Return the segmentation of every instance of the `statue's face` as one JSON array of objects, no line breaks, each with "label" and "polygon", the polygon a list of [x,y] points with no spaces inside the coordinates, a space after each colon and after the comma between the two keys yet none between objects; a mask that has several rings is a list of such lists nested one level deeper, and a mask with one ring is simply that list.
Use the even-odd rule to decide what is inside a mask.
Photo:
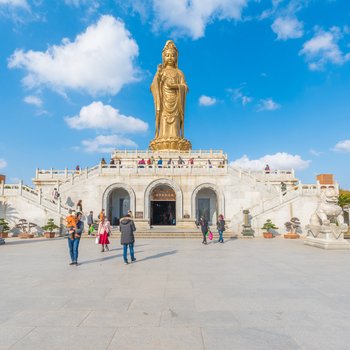
[{"label": "statue's face", "polygon": [[167,50],[164,55],[164,65],[167,66],[175,67],[176,66],[177,56],[175,51],[171,50]]}]

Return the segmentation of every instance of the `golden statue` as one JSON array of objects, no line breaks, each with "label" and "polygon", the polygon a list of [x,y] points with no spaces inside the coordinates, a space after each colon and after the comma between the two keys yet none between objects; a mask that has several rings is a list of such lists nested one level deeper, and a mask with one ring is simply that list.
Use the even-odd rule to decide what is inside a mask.
[{"label": "golden statue", "polygon": [[191,149],[191,143],[184,139],[184,116],[186,96],[188,89],[184,75],[178,68],[178,51],[173,41],[168,40],[162,52],[162,64],[158,65],[158,68],[151,85],[151,90],[154,100],[156,116],[155,137],[150,143],[149,147],[153,150],[166,150],[170,149],[177,150],[187,150]]}]

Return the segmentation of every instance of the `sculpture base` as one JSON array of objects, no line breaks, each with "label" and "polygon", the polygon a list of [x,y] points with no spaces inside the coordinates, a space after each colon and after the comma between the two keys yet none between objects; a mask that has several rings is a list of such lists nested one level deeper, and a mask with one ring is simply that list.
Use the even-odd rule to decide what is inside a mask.
[{"label": "sculpture base", "polygon": [[344,231],[347,231],[347,225],[342,226],[338,226],[332,223],[328,226],[324,225],[317,226],[311,225],[308,226],[308,236],[304,239],[304,244],[324,249],[335,250],[346,250],[350,249],[350,243],[344,239]]},{"label": "sculpture base", "polygon": [[169,137],[167,138],[157,138],[152,140],[149,145],[149,148],[154,151],[171,150],[187,151],[191,150],[192,147],[191,142],[185,139],[178,137]]},{"label": "sculpture base", "polygon": [[306,237],[303,244],[319,248],[330,250],[349,250],[350,248],[350,243],[344,239],[334,240],[318,238],[310,237]]}]

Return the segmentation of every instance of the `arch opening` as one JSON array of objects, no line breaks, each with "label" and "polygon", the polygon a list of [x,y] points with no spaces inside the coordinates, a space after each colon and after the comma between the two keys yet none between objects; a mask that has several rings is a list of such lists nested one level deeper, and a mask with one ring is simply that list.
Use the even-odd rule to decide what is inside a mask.
[{"label": "arch opening", "polygon": [[171,225],[176,225],[176,194],[173,188],[168,185],[160,184],[153,189],[150,194],[150,222],[152,226]]}]

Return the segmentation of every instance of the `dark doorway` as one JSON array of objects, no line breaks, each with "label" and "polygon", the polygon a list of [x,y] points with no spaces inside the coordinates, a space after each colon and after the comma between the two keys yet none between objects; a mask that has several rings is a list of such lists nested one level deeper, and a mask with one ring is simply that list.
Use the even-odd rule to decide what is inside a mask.
[{"label": "dark doorway", "polygon": [[151,201],[151,224],[154,225],[176,225],[176,205],[175,207],[176,202],[174,201]]}]

